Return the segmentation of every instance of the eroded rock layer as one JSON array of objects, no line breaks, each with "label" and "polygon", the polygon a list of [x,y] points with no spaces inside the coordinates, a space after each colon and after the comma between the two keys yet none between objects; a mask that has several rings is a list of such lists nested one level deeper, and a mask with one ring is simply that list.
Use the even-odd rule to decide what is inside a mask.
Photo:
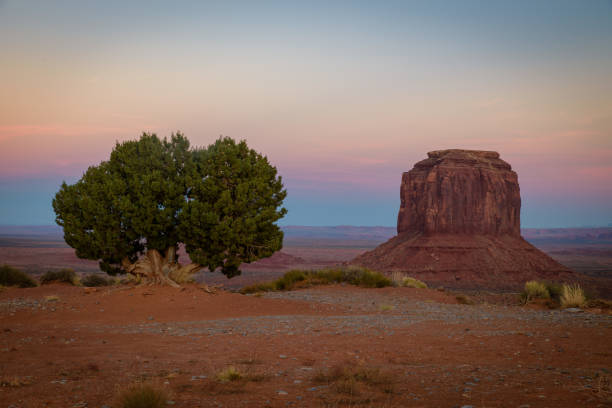
[{"label": "eroded rock layer", "polygon": [[517,176],[509,164],[500,159],[498,152],[462,150],[442,150],[428,153],[428,158],[416,164],[412,170],[403,174],[400,191],[401,201],[397,227],[398,235],[378,247],[355,258],[352,263],[385,272],[399,271],[428,282],[458,287],[517,288],[532,279],[547,279],[551,280],[571,278],[572,272],[524,240],[520,234],[520,193]]},{"label": "eroded rock layer", "polygon": [[412,170],[403,174],[400,192],[401,201],[397,227],[398,233],[413,231],[428,233],[455,233],[466,234],[509,235],[520,236],[520,211],[521,201],[517,175],[506,162],[500,159],[498,152],[458,150],[442,150],[428,153],[428,158],[417,163]]}]

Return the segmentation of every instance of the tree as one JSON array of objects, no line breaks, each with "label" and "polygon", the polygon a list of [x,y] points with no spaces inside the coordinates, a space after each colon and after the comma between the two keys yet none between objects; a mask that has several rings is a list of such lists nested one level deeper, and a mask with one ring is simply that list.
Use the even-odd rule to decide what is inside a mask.
[{"label": "tree", "polygon": [[[89,168],[78,182],[72,185],[63,183],[53,202],[57,223],[64,228],[64,238],[80,258],[99,260],[100,268],[110,274],[133,273],[153,282],[177,285],[173,278],[207,267],[212,271],[218,268],[229,278],[240,274],[239,266],[270,255],[282,247],[282,232],[275,222],[287,213],[281,206],[286,195],[281,178],[265,157],[249,148],[244,140],[238,143],[226,136],[205,149],[192,149],[187,139],[180,132],[162,140],[155,135],[144,133],[139,140],[117,143],[108,160]],[[193,263],[183,266],[179,263],[176,252],[180,243],[184,244]]]}]

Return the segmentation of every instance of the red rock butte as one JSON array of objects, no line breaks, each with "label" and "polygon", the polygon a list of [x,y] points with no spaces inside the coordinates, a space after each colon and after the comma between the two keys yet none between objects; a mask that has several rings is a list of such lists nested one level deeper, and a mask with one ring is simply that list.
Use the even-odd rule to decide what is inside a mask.
[{"label": "red rock butte", "polygon": [[517,175],[508,163],[502,160],[497,152],[451,149],[429,152],[428,158],[417,163],[412,170],[403,174],[400,190],[401,203],[398,216],[397,235],[375,249],[354,259],[352,263],[385,272],[402,272],[427,282],[467,288],[518,288],[528,279],[571,279],[572,272],[524,240],[520,234],[520,217],[521,199]]}]

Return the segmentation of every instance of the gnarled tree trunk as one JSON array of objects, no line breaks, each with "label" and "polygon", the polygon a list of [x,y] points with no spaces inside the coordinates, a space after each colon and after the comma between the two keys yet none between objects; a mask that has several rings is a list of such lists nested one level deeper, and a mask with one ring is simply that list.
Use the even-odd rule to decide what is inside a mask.
[{"label": "gnarled tree trunk", "polygon": [[203,267],[201,265],[192,263],[183,266],[176,261],[176,251],[175,247],[170,247],[166,252],[165,258],[156,250],[148,250],[144,256],[133,263],[126,258],[122,260],[122,265],[126,272],[141,278],[151,284],[169,285],[175,287],[181,287],[175,280],[186,276],[190,276]]}]

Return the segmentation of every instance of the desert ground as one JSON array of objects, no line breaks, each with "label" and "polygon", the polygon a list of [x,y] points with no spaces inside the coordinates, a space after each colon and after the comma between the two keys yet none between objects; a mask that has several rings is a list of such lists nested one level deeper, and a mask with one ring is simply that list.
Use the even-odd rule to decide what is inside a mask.
[{"label": "desert ground", "polygon": [[[505,304],[500,296],[495,304],[484,302],[473,305],[458,304],[454,293],[429,289],[394,288],[366,289],[336,285],[254,296],[222,291],[212,294],[193,284],[182,289],[127,286],[95,289],[54,284],[30,289],[7,288],[0,295],[0,355],[2,383],[0,398],[4,407],[111,407],[113,396],[122,385],[141,380],[154,381],[171,391],[170,405],[180,407],[300,407],[323,406],[444,407],[602,407],[611,405],[609,388],[611,357],[612,319],[609,314],[538,309]],[[243,378],[223,383],[216,376],[232,365]]]},{"label": "desert ground", "polygon": [[[608,310],[550,310],[539,304],[521,306],[516,293],[499,293],[483,290],[469,293],[475,305],[459,304],[454,288],[423,289],[401,288],[364,289],[346,285],[319,286],[287,292],[242,295],[233,291],[246,284],[276,278],[289,268],[325,266],[347,261],[385,240],[389,230],[349,230],[340,231],[287,231],[283,254],[247,267],[242,277],[230,280],[208,272],[200,274],[198,283],[175,288],[127,285],[98,288],[86,288],[56,283],[28,289],[4,288],[0,293],[0,407],[113,407],[113,397],[128,384],[138,381],[152,382],[170,392],[167,406],[192,407],[612,407],[610,384],[612,365],[612,316]],[[0,263],[12,264],[36,274],[44,270],[71,267],[82,273],[96,272],[96,263],[77,259],[56,234],[20,235],[14,233],[0,237]],[[585,275],[607,282],[610,277],[610,248],[606,232],[580,232],[574,230],[551,238],[551,232],[539,231],[537,245],[570,267],[582,266]],[[242,377],[234,381],[221,381],[218,374],[233,366]],[[225,286],[213,291],[204,290],[218,284]]]}]

